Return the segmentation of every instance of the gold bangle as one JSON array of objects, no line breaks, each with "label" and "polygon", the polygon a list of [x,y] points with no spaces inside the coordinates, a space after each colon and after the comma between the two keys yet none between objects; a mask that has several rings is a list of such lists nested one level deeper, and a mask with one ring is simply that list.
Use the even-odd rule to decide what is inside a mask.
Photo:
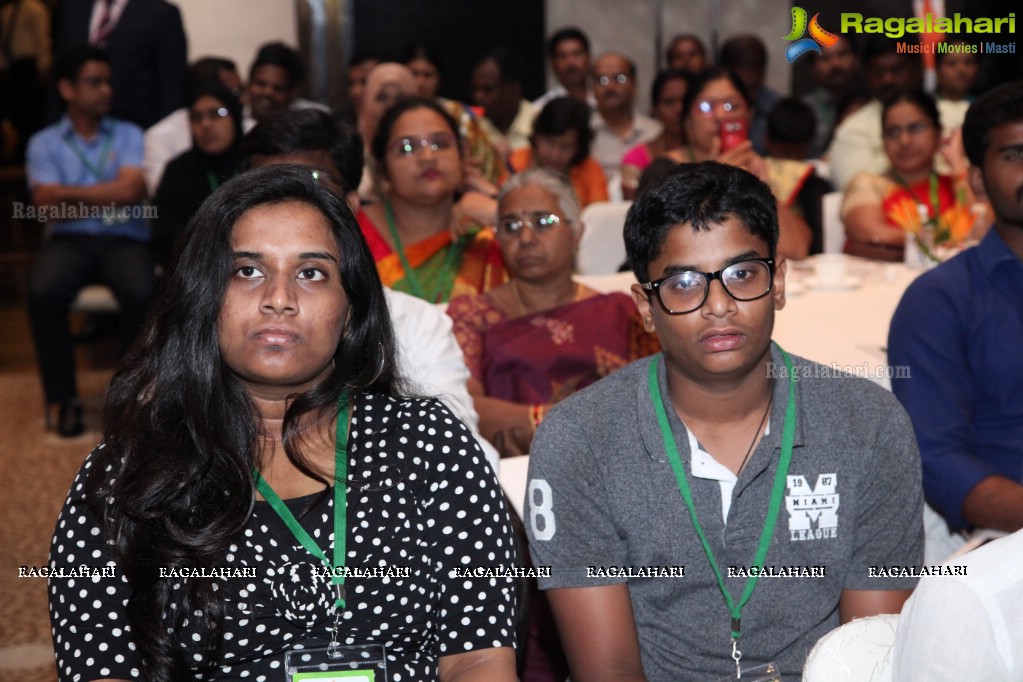
[{"label": "gold bangle", "polygon": [[534,404],[530,406],[529,414],[535,430],[538,427],[544,418],[545,410],[543,404]]}]

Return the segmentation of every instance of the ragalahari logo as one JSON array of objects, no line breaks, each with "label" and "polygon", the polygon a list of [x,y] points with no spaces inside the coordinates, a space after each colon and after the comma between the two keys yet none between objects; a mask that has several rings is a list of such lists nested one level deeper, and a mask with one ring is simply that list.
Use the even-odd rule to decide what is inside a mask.
[{"label": "ragalahari logo", "polygon": [[[838,36],[822,28],[818,21],[819,13],[814,15],[811,20],[807,23],[807,13],[803,8],[794,6],[792,10],[792,26],[790,34],[783,39],[791,42],[796,41],[786,49],[787,62],[792,63],[805,54],[812,51],[821,54],[821,48],[831,48],[838,40]],[[802,38],[808,29],[810,38]]]}]

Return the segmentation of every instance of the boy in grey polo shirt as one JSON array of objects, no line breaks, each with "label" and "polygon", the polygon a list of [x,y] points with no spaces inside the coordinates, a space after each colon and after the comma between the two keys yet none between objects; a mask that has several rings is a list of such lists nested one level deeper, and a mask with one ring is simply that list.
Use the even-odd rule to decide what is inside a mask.
[{"label": "boy in grey polo shirt", "polygon": [[919,457],[908,418],[892,395],[875,385],[785,353],[770,341],[775,310],[783,307],[785,262],[775,257],[778,231],[775,203],[767,186],[741,169],[710,162],[680,166],[632,206],[625,227],[626,246],[639,282],[632,290],[647,328],[658,333],[664,354],[631,365],[558,405],[542,423],[533,442],[525,519],[535,566],[551,566],[551,576],[538,582],[548,593],[575,679],[656,680],[719,679],[756,666],[773,661],[786,679],[799,679],[807,652],[823,634],[854,617],[898,612],[915,583],[914,570],[922,560],[922,496]]}]

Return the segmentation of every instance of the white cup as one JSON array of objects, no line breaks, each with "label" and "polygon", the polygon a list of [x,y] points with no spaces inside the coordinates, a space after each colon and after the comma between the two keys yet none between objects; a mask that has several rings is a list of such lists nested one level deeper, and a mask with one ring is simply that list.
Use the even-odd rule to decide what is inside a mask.
[{"label": "white cup", "polygon": [[814,260],[814,267],[818,285],[824,288],[835,288],[843,286],[846,277],[847,267],[847,260],[842,254],[823,254],[818,256]]}]

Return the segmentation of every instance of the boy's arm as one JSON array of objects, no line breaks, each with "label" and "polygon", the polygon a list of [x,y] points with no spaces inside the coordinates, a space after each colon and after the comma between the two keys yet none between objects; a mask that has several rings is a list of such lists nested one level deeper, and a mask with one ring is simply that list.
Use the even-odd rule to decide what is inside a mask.
[{"label": "boy's arm", "polygon": [[848,623],[855,618],[861,618],[883,614],[897,614],[901,611],[903,604],[911,594],[913,590],[860,590],[846,589],[841,593],[839,605],[840,616],[842,624]]},{"label": "boy's arm", "polygon": [[570,666],[573,682],[601,682],[605,680],[619,682],[641,682],[646,680],[642,669],[639,645],[628,588],[625,583],[592,587],[554,589],[546,591]]}]

